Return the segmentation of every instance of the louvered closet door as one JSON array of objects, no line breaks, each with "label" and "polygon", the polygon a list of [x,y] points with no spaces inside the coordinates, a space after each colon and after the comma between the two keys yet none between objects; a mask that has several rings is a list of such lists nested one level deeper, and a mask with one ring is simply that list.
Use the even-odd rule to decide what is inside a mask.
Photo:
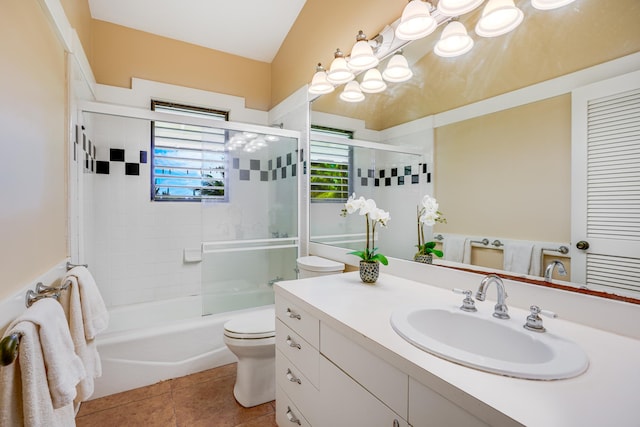
[{"label": "louvered closet door", "polygon": [[[572,263],[572,274],[576,282],[585,283],[588,288],[640,298],[640,71],[598,83],[575,91],[572,95],[573,110],[572,147]],[[581,251],[575,246],[581,241],[588,242],[589,248]]]}]

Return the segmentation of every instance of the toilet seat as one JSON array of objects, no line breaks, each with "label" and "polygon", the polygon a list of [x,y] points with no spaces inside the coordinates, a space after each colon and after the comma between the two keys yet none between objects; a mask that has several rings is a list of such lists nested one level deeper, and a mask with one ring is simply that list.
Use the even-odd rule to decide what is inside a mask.
[{"label": "toilet seat", "polygon": [[244,340],[254,340],[271,338],[275,337],[275,309],[271,308],[270,309],[262,310],[258,312],[243,315],[229,321],[224,324],[224,335],[229,338]]}]

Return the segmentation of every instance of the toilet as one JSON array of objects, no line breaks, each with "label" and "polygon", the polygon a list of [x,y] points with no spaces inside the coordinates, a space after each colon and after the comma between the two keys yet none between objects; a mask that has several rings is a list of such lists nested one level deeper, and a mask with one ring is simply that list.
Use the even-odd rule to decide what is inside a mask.
[{"label": "toilet", "polygon": [[[238,358],[236,380],[234,387],[234,396],[239,404],[245,407],[250,407],[271,401],[275,399],[275,310],[272,306],[239,316],[225,323],[224,328],[224,341],[228,348]],[[344,271],[344,264],[315,256],[298,257],[297,263],[299,271],[299,278],[307,278],[340,273]]]}]

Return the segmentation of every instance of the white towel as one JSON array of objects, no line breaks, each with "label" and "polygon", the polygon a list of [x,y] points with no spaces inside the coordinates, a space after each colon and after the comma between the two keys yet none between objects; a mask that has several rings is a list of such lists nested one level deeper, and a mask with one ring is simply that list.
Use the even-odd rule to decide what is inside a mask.
[{"label": "white towel", "polygon": [[0,369],[0,400],[1,421],[10,420],[8,425],[43,426],[66,426],[75,425],[72,401],[76,395],[76,385],[86,375],[80,359],[75,353],[62,306],[55,299],[45,298],[35,303],[9,325],[5,334],[18,333],[22,334],[19,346],[18,359],[10,365]]},{"label": "white towel", "polygon": [[93,393],[94,389],[94,378],[100,377],[102,374],[100,357],[98,353],[96,343],[94,339],[88,340],[85,335],[84,321],[82,309],[80,288],[76,276],[68,276],[65,281],[69,281],[70,283],[67,293],[68,298],[66,298],[61,302],[68,316],[69,327],[76,354],[80,357],[84,366],[86,372],[86,376],[77,386],[77,394],[75,402],[78,403],[89,399]]},{"label": "white towel", "polygon": [[471,265],[471,255],[472,249],[471,238],[466,238],[464,244],[463,261],[461,261],[465,264],[467,264]]},{"label": "white towel", "polygon": [[522,274],[528,274],[530,269],[533,247],[533,243],[527,242],[506,242],[504,246],[504,270]]},{"label": "white towel", "polygon": [[541,272],[542,264],[542,246],[536,245],[534,244],[532,251],[531,260],[529,271],[530,275],[538,276],[542,276],[542,270]]},{"label": "white towel", "polygon": [[97,334],[103,331],[108,327],[109,315],[94,278],[87,268],[80,266],[72,268],[64,279],[63,283],[71,276],[76,277],[80,292],[80,300],[82,308],[85,336],[87,340],[91,340],[95,338]]},{"label": "white towel", "polygon": [[457,262],[463,262],[465,249],[465,243],[466,239],[462,236],[456,236],[450,235],[445,237],[443,244],[444,259],[447,260]]}]

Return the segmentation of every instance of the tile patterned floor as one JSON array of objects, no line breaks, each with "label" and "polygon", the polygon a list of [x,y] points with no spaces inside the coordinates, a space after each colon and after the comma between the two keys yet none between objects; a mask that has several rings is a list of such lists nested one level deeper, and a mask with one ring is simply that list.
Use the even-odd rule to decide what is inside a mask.
[{"label": "tile patterned floor", "polygon": [[231,364],[179,378],[85,402],[81,406],[75,421],[78,427],[123,427],[127,426],[166,427],[276,427],[275,416],[275,402],[270,402],[251,408],[244,408],[236,402],[233,396],[233,387],[235,382],[236,364]]}]

